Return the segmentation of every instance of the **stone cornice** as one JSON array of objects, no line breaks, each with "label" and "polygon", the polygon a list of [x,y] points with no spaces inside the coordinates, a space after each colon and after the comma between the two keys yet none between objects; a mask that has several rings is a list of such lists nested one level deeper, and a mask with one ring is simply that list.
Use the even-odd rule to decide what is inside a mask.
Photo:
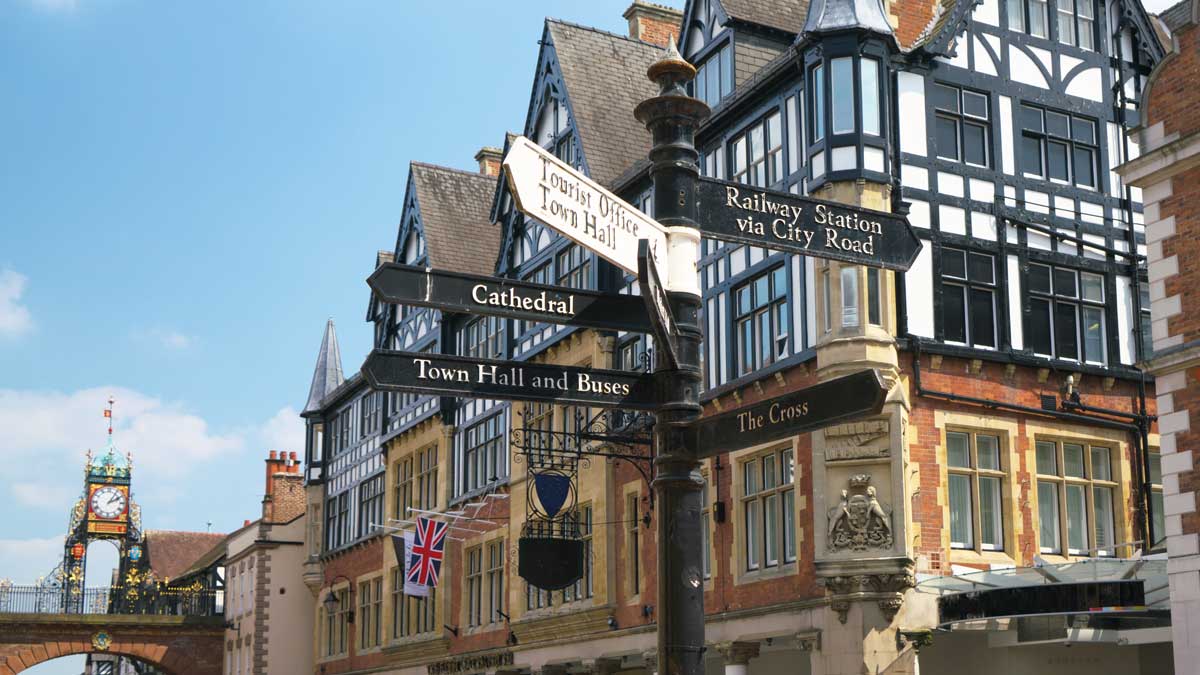
[{"label": "stone cornice", "polygon": [[1175,175],[1200,164],[1200,132],[1195,132],[1146,151],[1137,158],[1117,166],[1114,170],[1124,178],[1129,184],[1140,187],[1145,187],[1165,180]]},{"label": "stone cornice", "polygon": [[1200,340],[1195,340],[1157,353],[1149,360],[1144,363],[1145,368],[1148,373],[1157,376],[1175,372],[1200,365]]}]

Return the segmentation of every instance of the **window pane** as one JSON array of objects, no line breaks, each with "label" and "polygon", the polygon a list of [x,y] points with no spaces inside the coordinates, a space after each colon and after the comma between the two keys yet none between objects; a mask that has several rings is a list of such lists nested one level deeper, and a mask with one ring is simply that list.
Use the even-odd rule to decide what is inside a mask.
[{"label": "window pane", "polygon": [[1073,359],[1078,359],[1078,340],[1076,306],[1071,303],[1055,303],[1055,338],[1056,356],[1060,358]]},{"label": "window pane", "polygon": [[1162,484],[1162,479],[1161,454],[1157,452],[1151,452],[1149,455],[1149,482],[1156,484]]},{"label": "window pane", "polygon": [[776,476],[776,464],[774,455],[770,455],[762,457],[763,484],[763,490],[773,489],[777,485]]},{"label": "window pane", "polygon": [[1076,274],[1073,270],[1059,269],[1055,269],[1053,274],[1054,280],[1054,293],[1059,296],[1072,298],[1077,297],[1077,281]]},{"label": "window pane", "polygon": [[[1078,118],[1072,118],[1071,127],[1073,140],[1090,145],[1095,145],[1095,123],[1089,120]],[[1088,3],[1081,1],[1081,6]]]},{"label": "window pane", "polygon": [[781,484],[786,485],[794,482],[794,460],[793,451],[789,449],[784,451],[781,455],[781,463],[782,477]]},{"label": "window pane", "polygon": [[988,100],[986,95],[967,91],[963,91],[963,110],[964,114],[984,119],[988,119]]},{"label": "window pane", "polygon": [[1083,321],[1084,359],[1093,362],[1104,362],[1103,313],[1102,309],[1091,307],[1082,307]]},{"label": "window pane", "polygon": [[1049,111],[1045,111],[1046,133],[1062,138],[1070,138],[1069,128],[1069,116],[1060,113]]},{"label": "window pane", "polygon": [[994,282],[994,270],[993,257],[989,255],[977,253],[970,253],[970,262],[969,277],[971,281],[990,284]]},{"label": "window pane", "polygon": [[841,272],[842,312],[842,327],[856,326],[859,324],[858,313],[858,275],[856,267],[842,267]]},{"label": "window pane", "polygon": [[1076,147],[1073,150],[1073,158],[1075,170],[1075,182],[1080,185],[1091,186],[1095,186],[1094,155],[1091,149]]},{"label": "window pane", "polygon": [[746,477],[746,494],[751,495],[758,492],[758,460],[751,460],[742,465],[742,469]]},{"label": "window pane", "polygon": [[1029,0],[1029,33],[1038,37],[1044,38],[1048,37],[1048,33],[1047,29],[1048,19],[1047,15],[1048,11],[1047,3],[1043,0]]},{"label": "window pane", "polygon": [[720,78],[721,73],[719,58],[711,59],[706,74],[706,86],[709,105],[716,105],[720,100],[722,95]]},{"label": "window pane", "polygon": [[721,81],[721,89],[720,96],[724,96],[733,92],[733,74],[732,60],[733,48],[726,46],[721,49],[720,58],[721,70],[722,74]]},{"label": "window pane", "polygon": [[1042,441],[1036,442],[1036,463],[1037,473],[1047,475],[1058,475],[1056,453],[1056,444],[1052,442]]},{"label": "window pane", "polygon": [[949,489],[951,532],[951,543],[954,548],[971,548],[974,544],[972,535],[973,519],[971,508],[971,497],[970,476],[961,474],[949,474]]},{"label": "window pane", "polygon": [[745,525],[746,529],[746,556],[748,569],[757,569],[759,565],[759,556],[758,549],[761,524],[760,519],[760,502],[755,499],[746,503]]},{"label": "window pane", "polygon": [[980,476],[979,481],[980,503],[980,536],[982,548],[993,550],[1003,550],[1003,541],[1001,507],[1001,482],[999,478]]},{"label": "window pane", "polygon": [[934,84],[931,94],[932,100],[934,107],[940,109],[955,113],[959,112],[959,89],[940,84]]},{"label": "window pane", "polygon": [[863,132],[867,134],[880,135],[879,73],[879,61],[869,58],[864,58],[860,61],[862,94],[861,92]]},{"label": "window pane", "polygon": [[1081,273],[1080,276],[1082,295],[1083,299],[1099,302],[1103,302],[1104,298],[1104,280],[1103,276],[1087,273]]},{"label": "window pane", "polygon": [[971,344],[978,346],[996,347],[995,312],[995,303],[994,292],[985,289],[971,288],[970,293]]},{"label": "window pane", "polygon": [[1049,301],[1041,299],[1032,299],[1030,303],[1031,311],[1029,321],[1029,347],[1036,353],[1046,355],[1052,355],[1051,337],[1050,306]]},{"label": "window pane", "polygon": [[937,156],[948,159],[959,160],[958,137],[958,123],[956,119],[940,116],[935,117],[935,140],[937,151]]},{"label": "window pane", "polygon": [[1058,498],[1057,487],[1055,483],[1038,482],[1039,537],[1039,543],[1041,552],[1060,552],[1059,531]]},{"label": "window pane", "polygon": [[1043,265],[1031,264],[1029,268],[1028,279],[1031,292],[1051,293],[1050,276],[1050,268]]},{"label": "window pane", "polygon": [[824,136],[825,120],[825,103],[823,70],[823,66],[817,66],[812,71],[812,99],[813,103],[812,126],[812,130],[813,141],[821,140]]},{"label": "window pane", "polygon": [[966,322],[967,317],[966,300],[966,288],[958,285],[946,284],[943,289],[943,327],[944,339],[947,341],[963,343],[967,343]]},{"label": "window pane", "polygon": [[1000,470],[999,445],[999,438],[996,436],[982,435],[977,435],[976,441],[978,460],[978,468],[986,470]]},{"label": "window pane", "polygon": [[1048,174],[1049,178],[1063,180],[1069,180],[1067,144],[1050,141],[1047,145],[1047,160]]},{"label": "window pane", "polygon": [[868,296],[868,322],[874,325],[881,325],[881,304],[879,282],[879,269],[870,266],[867,270]]},{"label": "window pane", "polygon": [[854,116],[854,93],[853,60],[847,56],[831,60],[832,112],[832,125],[833,133],[849,133],[855,131]]},{"label": "window pane", "polygon": [[1006,4],[1009,29],[1016,31],[1023,32],[1025,27],[1024,22],[1024,4],[1023,0],[1006,0]]},{"label": "window pane", "polygon": [[963,130],[963,160],[969,163],[982,166],[988,165],[985,127],[976,124],[964,123]]},{"label": "window pane", "polygon": [[1039,138],[1027,135],[1023,135],[1021,140],[1020,151],[1020,159],[1022,171],[1029,174],[1039,176],[1043,176],[1044,172],[1041,152],[1042,144]]},{"label": "window pane", "polygon": [[966,261],[965,252],[959,250],[943,248],[941,256],[942,272],[943,276],[947,276],[962,279],[966,279]]},{"label": "window pane", "polygon": [[783,512],[782,516],[783,526],[784,551],[785,561],[791,562],[796,559],[796,544],[794,514],[795,509],[794,502],[794,490],[789,490],[783,493]]},{"label": "window pane", "polygon": [[1093,518],[1095,525],[1095,546],[1099,555],[1115,555],[1115,549],[1111,547],[1115,544],[1114,535],[1112,493],[1111,488],[1097,487],[1093,489],[1093,501],[1094,507]]},{"label": "window pane", "polygon": [[969,449],[969,434],[958,432],[947,432],[947,460],[948,466],[954,467],[971,468]]},{"label": "window pane", "polygon": [[1025,105],[1021,106],[1021,128],[1039,132],[1044,131],[1044,123],[1043,110]]},{"label": "window pane", "polygon": [[1057,0],[1057,28],[1059,41],[1066,44],[1075,44],[1074,29],[1074,21],[1073,0]]},{"label": "window pane", "polygon": [[1163,492],[1154,490],[1151,494],[1152,524],[1151,529],[1153,542],[1151,547],[1156,547],[1162,542],[1165,537],[1165,517],[1163,511]]},{"label": "window pane", "polygon": [[1068,538],[1068,548],[1070,553],[1082,553],[1088,549],[1087,534],[1086,494],[1084,486],[1068,484],[1066,488],[1066,507]]},{"label": "window pane", "polygon": [[1112,480],[1110,458],[1110,449],[1105,447],[1093,446],[1091,450],[1092,474],[1093,479],[1098,480]]},{"label": "window pane", "polygon": [[1084,453],[1083,446],[1074,444],[1063,444],[1064,469],[1065,475],[1070,477],[1085,478],[1086,476],[1084,461]]},{"label": "window pane", "polygon": [[765,519],[763,525],[765,552],[764,558],[766,565],[771,566],[778,564],[778,539],[779,535],[778,522],[778,495],[773,494],[765,498],[763,506]]}]

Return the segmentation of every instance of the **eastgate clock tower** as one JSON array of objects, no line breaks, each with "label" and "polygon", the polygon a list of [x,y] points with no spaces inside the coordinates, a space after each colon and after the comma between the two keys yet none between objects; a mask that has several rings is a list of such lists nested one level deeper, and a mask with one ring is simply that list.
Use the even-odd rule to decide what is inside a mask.
[{"label": "eastgate clock tower", "polygon": [[135,604],[141,595],[140,589],[144,584],[153,582],[147,573],[148,567],[142,539],[140,508],[132,501],[131,488],[132,459],[130,455],[118,452],[113,439],[112,416],[112,398],[104,413],[109,423],[106,447],[95,456],[89,450],[84,475],[84,489],[72,511],[70,524],[64,547],[64,559],[56,574],[62,581],[65,606],[68,612],[83,612],[88,601],[83,590],[88,546],[92,541],[109,540],[117,547],[119,558],[118,576],[108,600],[118,604]]}]

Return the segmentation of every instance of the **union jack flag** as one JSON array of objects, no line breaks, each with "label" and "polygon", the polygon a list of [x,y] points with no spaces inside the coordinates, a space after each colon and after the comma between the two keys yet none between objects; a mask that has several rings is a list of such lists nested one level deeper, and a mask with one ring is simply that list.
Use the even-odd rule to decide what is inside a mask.
[{"label": "union jack flag", "polygon": [[444,553],[445,539],[448,524],[418,516],[415,536],[406,576],[408,582],[432,587],[436,587],[441,564]]}]

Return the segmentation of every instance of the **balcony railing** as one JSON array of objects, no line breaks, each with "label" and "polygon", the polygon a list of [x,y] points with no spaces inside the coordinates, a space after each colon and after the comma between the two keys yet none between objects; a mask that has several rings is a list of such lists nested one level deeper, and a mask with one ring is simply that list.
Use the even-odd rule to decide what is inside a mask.
[{"label": "balcony railing", "polygon": [[223,591],[194,586],[184,587],[131,587],[119,586],[78,589],[56,586],[21,586],[0,582],[0,613],[87,614],[107,614],[209,616],[217,616],[223,613]]}]

